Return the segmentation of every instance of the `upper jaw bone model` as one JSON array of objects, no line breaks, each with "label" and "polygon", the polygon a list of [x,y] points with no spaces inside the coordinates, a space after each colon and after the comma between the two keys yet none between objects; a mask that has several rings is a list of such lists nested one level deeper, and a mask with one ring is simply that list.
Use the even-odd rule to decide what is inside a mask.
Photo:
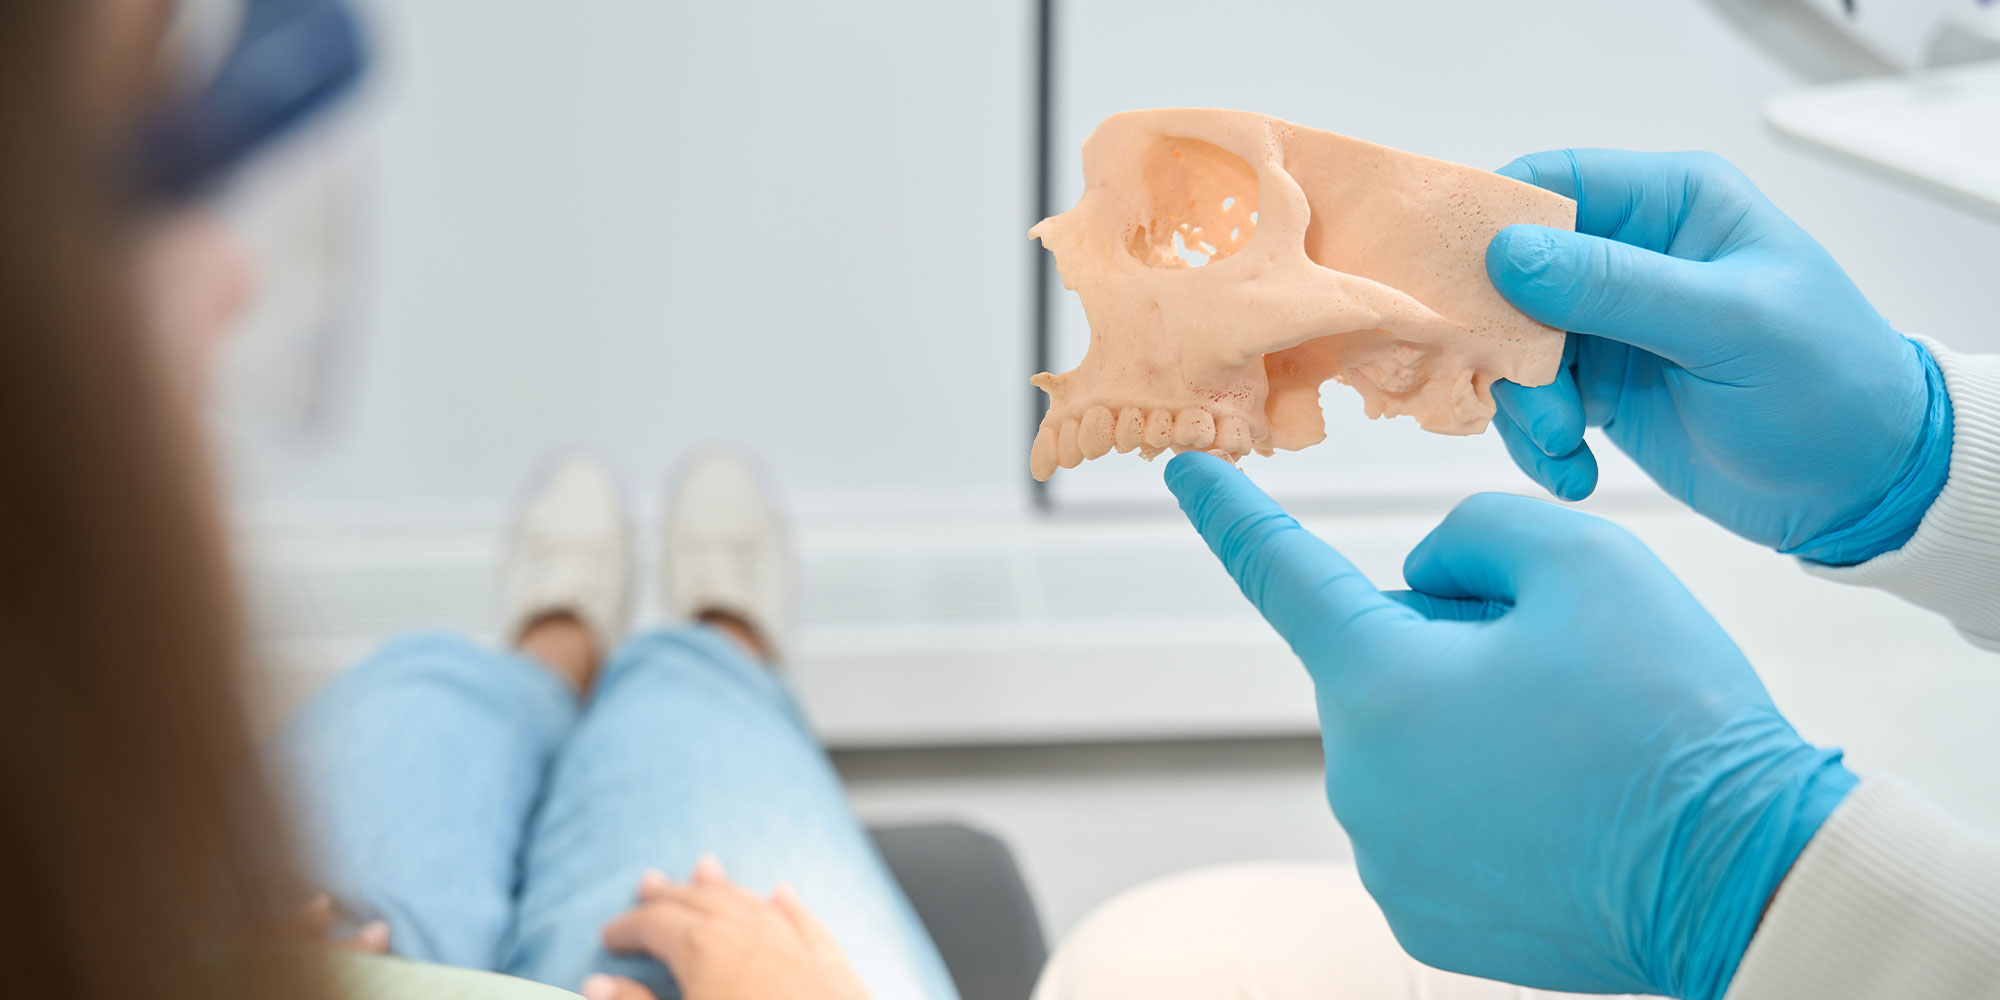
[{"label": "upper jaw bone model", "polygon": [[1031,450],[1031,470],[1036,480],[1112,451],[1204,450],[1229,459],[1308,447],[1326,438],[1319,388],[1331,377],[1360,390],[1369,417],[1414,415],[1424,430],[1460,435],[1481,433],[1495,410],[1489,387],[1497,377],[1532,387],[1555,379],[1564,335],[1517,312],[1490,284],[1483,266],[1487,244],[1500,229],[1515,222],[1573,229],[1575,204],[1567,198],[1494,174],[1244,112],[1176,108],[1122,113],[1106,119],[1083,146],[1085,191],[1074,210],[1042,221],[1029,233],[1053,253],[1064,282],[1082,301],[1092,335],[1086,356],[1075,370],[1032,378],[1052,398]]}]

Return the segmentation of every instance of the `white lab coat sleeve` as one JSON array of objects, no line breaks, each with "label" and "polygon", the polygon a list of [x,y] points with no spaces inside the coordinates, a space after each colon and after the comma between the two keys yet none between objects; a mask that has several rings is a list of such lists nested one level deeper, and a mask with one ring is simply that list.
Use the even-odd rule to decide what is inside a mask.
[{"label": "white lab coat sleeve", "polygon": [[1864,782],[1833,812],[1804,850],[1775,895],[1740,965],[1724,1000],[1989,1000],[2000,995],[2000,845],[1962,825],[1904,786],[1880,779]]},{"label": "white lab coat sleeve", "polygon": [[1931,353],[1943,374],[1953,409],[1952,447],[1947,482],[1910,539],[1902,548],[1850,567],[1833,567],[1805,562],[1808,572],[1840,581],[1876,587],[1945,616],[1972,644],[2000,652],[2000,355],[1958,355],[1927,339],[1917,338]]}]

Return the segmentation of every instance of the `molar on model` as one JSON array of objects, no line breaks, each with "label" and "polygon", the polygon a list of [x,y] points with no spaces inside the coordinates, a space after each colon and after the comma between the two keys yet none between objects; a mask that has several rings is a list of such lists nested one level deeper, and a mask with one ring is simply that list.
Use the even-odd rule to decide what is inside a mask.
[{"label": "molar on model", "polygon": [[1073,210],[1044,220],[1029,233],[1054,254],[1065,286],[1079,294],[1091,327],[1091,345],[1075,370],[1032,378],[1051,398],[1029,462],[1037,480],[1116,450],[1152,458],[1167,450],[1205,450],[1229,459],[1307,447],[1326,438],[1319,389],[1330,378],[1358,388],[1369,416],[1412,415],[1424,430],[1447,434],[1479,434],[1492,417],[1491,382],[1502,378],[1532,387],[1554,380],[1564,335],[1519,313],[1492,288],[1484,269],[1485,247],[1497,231],[1514,222],[1573,229],[1575,203],[1558,195],[1487,172],[1235,110],[1172,109],[1121,113],[1104,120],[1083,147],[1085,192]]}]

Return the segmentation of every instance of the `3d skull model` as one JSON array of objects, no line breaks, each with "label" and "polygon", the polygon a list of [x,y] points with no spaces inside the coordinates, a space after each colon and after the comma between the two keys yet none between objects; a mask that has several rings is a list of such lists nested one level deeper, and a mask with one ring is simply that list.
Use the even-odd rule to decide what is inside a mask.
[{"label": "3d skull model", "polygon": [[1077,369],[1032,378],[1052,399],[1033,446],[1030,469],[1037,480],[1111,451],[1206,450],[1230,459],[1313,445],[1326,438],[1318,392],[1329,378],[1360,389],[1369,417],[1413,414],[1425,431],[1479,434],[1494,413],[1490,385],[1497,377],[1532,386],[1554,380],[1564,335],[1525,317],[1504,300],[1485,277],[1484,254],[1491,237],[1511,223],[1573,228],[1573,201],[1495,174],[1245,112],[1175,109],[1128,112],[1104,120],[1083,147],[1086,189],[1076,207],[1030,230],[1054,255],[1065,285],[1079,294],[1091,329],[1090,347]]}]

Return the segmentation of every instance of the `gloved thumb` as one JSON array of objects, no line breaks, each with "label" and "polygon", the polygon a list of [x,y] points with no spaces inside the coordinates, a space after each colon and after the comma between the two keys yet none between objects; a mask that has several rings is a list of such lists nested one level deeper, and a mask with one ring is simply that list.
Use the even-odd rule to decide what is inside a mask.
[{"label": "gloved thumb", "polygon": [[1699,366],[1717,353],[1731,324],[1716,321],[1736,307],[1736,292],[1715,271],[1720,265],[1684,260],[1599,237],[1529,225],[1514,225],[1501,230],[1488,245],[1486,260],[1490,280],[1506,299],[1531,318],[1562,330],[1605,337],[1642,349],[1685,367]]},{"label": "gloved thumb", "polygon": [[1555,578],[1574,580],[1574,566],[1568,558],[1579,551],[1594,560],[1613,545],[1612,539],[1629,539],[1617,526],[1587,514],[1526,497],[1489,493],[1466,498],[1407,555],[1403,576],[1413,590],[1439,598],[1502,605],[1516,604],[1526,588]]},{"label": "gloved thumb", "polygon": [[1374,613],[1410,620],[1421,620],[1415,611],[1386,597],[1340,554],[1307,531],[1230,463],[1206,453],[1180,454],[1168,464],[1165,477],[1182,510],[1254,606],[1298,653],[1348,624]]}]

